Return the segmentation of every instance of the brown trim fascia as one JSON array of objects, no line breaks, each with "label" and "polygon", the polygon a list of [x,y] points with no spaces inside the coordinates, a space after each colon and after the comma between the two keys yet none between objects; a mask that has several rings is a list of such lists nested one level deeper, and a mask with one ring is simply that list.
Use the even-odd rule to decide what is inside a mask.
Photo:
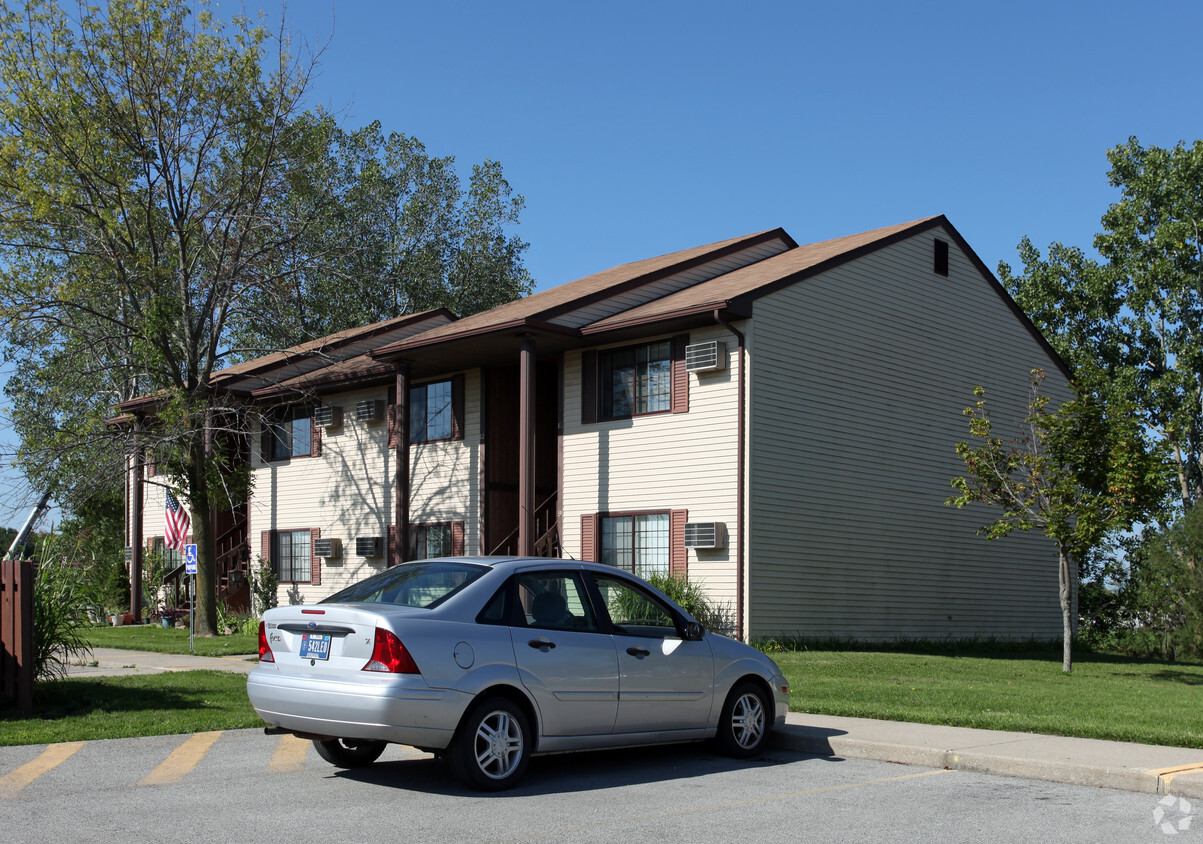
[{"label": "brown trim fascia", "polygon": [[376,386],[387,382],[393,374],[393,366],[380,364],[369,369],[354,373],[315,379],[309,383],[292,386],[272,385],[253,391],[250,395],[255,401],[287,396],[293,394],[299,397],[305,397],[317,393],[327,393],[341,391],[362,386]]},{"label": "brown trim fascia", "polygon": [[417,349],[430,348],[471,338],[508,333],[514,331],[551,333],[574,338],[580,337],[579,329],[552,323],[539,319],[524,317],[502,323],[485,325],[459,333],[450,334],[427,340],[422,334],[370,351],[368,355],[379,360],[389,360]]},{"label": "brown trim fascia", "polygon": [[546,319],[576,310],[613,297],[738,252],[775,240],[780,240],[785,243],[787,252],[799,245],[783,228],[779,227],[743,239],[727,246],[641,275],[552,307],[540,312],[542,317]]},{"label": "brown trim fascia", "polygon": [[580,330],[581,336],[590,337],[637,327],[704,315],[708,317],[718,310],[728,313],[731,318],[742,319],[751,317],[751,311],[743,308],[733,309],[731,300],[718,300],[656,313],[630,319],[616,321],[612,318],[607,318],[604,325],[595,324],[582,327]]}]

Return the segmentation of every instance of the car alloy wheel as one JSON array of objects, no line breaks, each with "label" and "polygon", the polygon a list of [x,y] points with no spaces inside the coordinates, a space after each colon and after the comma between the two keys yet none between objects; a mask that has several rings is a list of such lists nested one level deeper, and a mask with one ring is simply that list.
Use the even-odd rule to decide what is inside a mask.
[{"label": "car alloy wheel", "polygon": [[526,716],[512,701],[502,697],[489,697],[476,704],[461,723],[451,750],[450,759],[457,775],[469,785],[480,790],[501,790],[510,787],[518,781],[525,771],[530,755],[530,730]]},{"label": "car alloy wheel", "polygon": [[727,755],[737,757],[749,757],[760,751],[768,736],[769,720],[769,706],[765,693],[758,684],[746,681],[737,685],[729,695],[722,711],[718,734],[720,748]]}]

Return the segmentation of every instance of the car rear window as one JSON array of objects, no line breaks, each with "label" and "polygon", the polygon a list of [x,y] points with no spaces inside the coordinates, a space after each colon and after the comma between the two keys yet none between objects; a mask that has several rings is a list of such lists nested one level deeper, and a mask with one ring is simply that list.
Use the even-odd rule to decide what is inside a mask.
[{"label": "car rear window", "polygon": [[325,599],[319,603],[351,603],[372,602],[422,608],[433,608],[488,571],[488,567],[475,564],[441,562],[421,562],[399,565],[357,583]]}]

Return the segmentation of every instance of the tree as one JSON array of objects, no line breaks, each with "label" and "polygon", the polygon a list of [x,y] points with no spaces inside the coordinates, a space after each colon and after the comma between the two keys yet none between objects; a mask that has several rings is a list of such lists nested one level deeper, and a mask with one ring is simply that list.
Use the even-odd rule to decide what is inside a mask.
[{"label": "tree", "polygon": [[[192,19],[183,0],[111,0],[104,10],[80,5],[78,20],[70,20],[52,0],[33,0],[20,9],[0,7],[0,316],[7,330],[8,359],[37,364],[37,378],[55,386],[45,420],[77,422],[53,405],[68,405],[76,415],[155,389],[154,433],[172,448],[168,475],[192,510],[194,539],[203,550],[198,571],[198,630],[215,633],[215,565],[210,549],[211,506],[238,500],[246,479],[215,445],[214,423],[227,409],[208,387],[233,313],[248,296],[280,279],[280,254],[297,227],[277,225],[278,202],[290,168],[305,166],[288,140],[312,66],[294,59],[282,40],[275,66],[265,67],[268,32],[240,16],[231,21],[232,34],[205,8]],[[85,454],[69,440],[96,435],[97,426],[74,430],[52,424],[42,431],[49,446],[35,470],[64,476],[65,456]]]},{"label": "tree", "polygon": [[1170,658],[1203,654],[1203,507],[1194,507],[1182,516],[1169,528],[1147,539],[1142,548],[1142,558],[1138,577],[1134,578],[1135,608],[1142,624],[1160,634],[1162,655]]},{"label": "tree", "polygon": [[1045,372],[1033,369],[1027,412],[1017,436],[1005,441],[995,435],[982,386],[975,389],[976,403],[964,411],[975,446],[963,441],[956,445],[957,454],[965,461],[966,475],[951,480],[956,493],[946,503],[959,508],[976,501],[1003,511],[1000,516],[980,529],[989,540],[1003,537],[1015,530],[1039,529],[1055,543],[1058,553],[1059,597],[1063,623],[1063,671],[1071,672],[1073,628],[1071,585],[1075,580],[1077,562],[1109,532],[1130,526],[1157,506],[1164,493],[1164,475],[1159,457],[1145,447],[1140,426],[1126,406],[1105,405],[1088,393],[1055,406],[1044,389]]},{"label": "tree", "polygon": [[442,307],[462,316],[491,308],[530,293],[534,283],[521,261],[528,244],[505,231],[507,226],[516,225],[525,200],[514,195],[497,161],[474,165],[466,191],[455,169],[453,157],[432,158],[418,140],[394,132],[385,137],[378,122],[353,132],[341,129],[326,115],[301,120],[294,142],[311,146],[315,165],[291,173],[285,201],[290,209],[287,218],[307,222],[288,245],[286,260],[289,271],[280,285],[259,290],[254,306],[243,309],[237,335],[246,356],[407,313]]},{"label": "tree", "polygon": [[1122,196],[1102,217],[1103,230],[1093,241],[1104,262],[1089,259],[1080,249],[1053,243],[1045,259],[1026,237],[1018,246],[1024,272],[1016,277],[1006,263],[999,264],[999,278],[1080,378],[1092,382],[1103,400],[1129,403],[1155,441],[1165,443],[1176,471],[1175,497],[1181,510],[1188,510],[1203,498],[1203,140],[1169,149],[1142,146],[1132,138],[1108,152],[1110,185],[1119,188]]}]

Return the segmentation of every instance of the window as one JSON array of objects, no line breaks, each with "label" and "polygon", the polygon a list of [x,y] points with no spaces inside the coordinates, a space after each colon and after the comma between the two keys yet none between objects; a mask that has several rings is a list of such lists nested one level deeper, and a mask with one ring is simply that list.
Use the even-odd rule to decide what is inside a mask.
[{"label": "window", "polygon": [[670,574],[670,513],[660,513],[607,516],[601,517],[600,561],[631,572],[645,578],[658,574],[666,575]]},{"label": "window", "polygon": [[264,462],[284,460],[294,457],[310,456],[313,451],[314,441],[311,415],[308,407],[299,405],[286,408],[280,408],[264,418],[263,455]]},{"label": "window", "polygon": [[669,411],[671,407],[672,377],[672,344],[668,340],[635,347],[599,352],[599,372],[602,389],[602,415],[607,418],[620,418],[643,414]]},{"label": "window", "polygon": [[455,434],[455,417],[453,411],[453,387],[451,379],[419,385],[410,389],[409,407],[410,421],[410,443],[416,443],[452,439]]},{"label": "window", "polygon": [[934,239],[934,261],[933,268],[934,272],[945,277],[949,275],[949,242],[939,239]]},{"label": "window", "polygon": [[275,574],[281,582],[309,582],[312,578],[311,530],[276,531],[272,536],[271,558]]},{"label": "window", "polygon": [[519,575],[517,580],[519,604],[522,608],[527,626],[534,628],[597,631],[597,623],[590,603],[579,575],[571,572],[538,572]]},{"label": "window", "polygon": [[338,603],[378,602],[411,607],[434,608],[464,587],[489,571],[489,567],[468,563],[416,563],[394,567],[351,586],[322,601],[323,604]]},{"label": "window", "polygon": [[441,524],[410,526],[408,560],[422,560],[442,557],[453,556],[452,543],[452,530],[451,523]]},{"label": "window", "polygon": [[165,567],[165,572],[170,572],[184,563],[183,555],[178,549],[166,547],[164,537],[160,536],[156,536],[151,538],[151,553],[161,554]]},{"label": "window", "polygon": [[620,635],[634,635],[661,638],[677,635],[676,620],[668,607],[652,596],[617,578],[600,575],[593,575],[616,633]]}]

